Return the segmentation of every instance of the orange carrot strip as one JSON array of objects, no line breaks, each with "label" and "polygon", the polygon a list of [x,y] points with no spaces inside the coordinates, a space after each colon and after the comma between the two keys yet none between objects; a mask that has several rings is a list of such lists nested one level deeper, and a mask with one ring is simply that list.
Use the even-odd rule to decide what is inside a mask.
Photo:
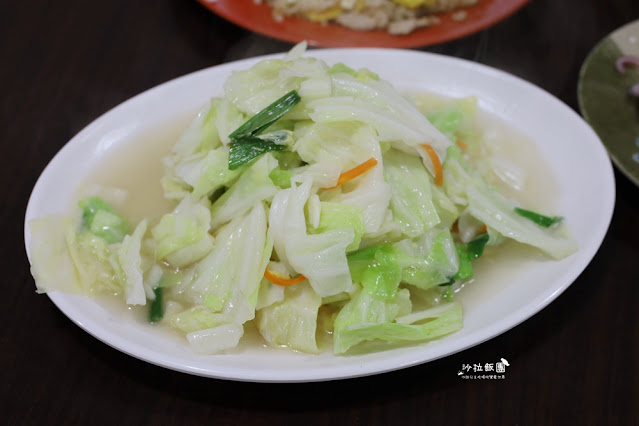
[{"label": "orange carrot strip", "polygon": [[433,166],[434,171],[435,175],[435,185],[440,187],[443,183],[443,171],[441,163],[439,158],[437,154],[431,145],[425,144],[420,145],[424,148],[430,159]]},{"label": "orange carrot strip", "polygon": [[468,147],[466,143],[460,140],[459,139],[456,143],[458,147],[462,150],[466,150]]},{"label": "orange carrot strip", "polygon": [[267,268],[264,273],[264,277],[269,281],[274,284],[282,286],[288,286],[297,284],[307,279],[302,274],[297,277],[292,279],[282,277],[273,273],[271,273]]},{"label": "orange carrot strip", "polygon": [[370,158],[370,159],[351,169],[347,171],[340,174],[338,181],[336,185],[332,187],[324,188],[322,189],[332,189],[345,183],[359,176],[364,173],[378,164],[378,161],[374,158]]},{"label": "orange carrot strip", "polygon": [[[456,220],[451,227],[451,232],[455,233],[459,233],[459,229],[458,220]],[[487,227],[485,224],[479,229],[480,234],[481,233],[486,233],[488,232]]]}]

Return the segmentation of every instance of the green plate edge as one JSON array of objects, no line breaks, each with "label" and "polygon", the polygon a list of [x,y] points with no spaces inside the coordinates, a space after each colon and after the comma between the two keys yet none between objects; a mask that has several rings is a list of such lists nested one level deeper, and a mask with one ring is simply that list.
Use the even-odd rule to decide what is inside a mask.
[{"label": "green plate edge", "polygon": [[[599,136],[616,166],[634,183],[639,187],[639,99],[629,95],[629,88],[639,82],[639,67],[629,67],[623,75],[616,70],[615,63],[618,58],[624,55],[639,56],[639,21],[634,21],[616,30],[598,43],[585,60],[580,70],[577,90],[579,107],[584,118]],[[625,37],[629,34],[636,35],[636,46],[630,45],[619,46],[620,35]],[[578,152],[575,157],[578,161]]]}]

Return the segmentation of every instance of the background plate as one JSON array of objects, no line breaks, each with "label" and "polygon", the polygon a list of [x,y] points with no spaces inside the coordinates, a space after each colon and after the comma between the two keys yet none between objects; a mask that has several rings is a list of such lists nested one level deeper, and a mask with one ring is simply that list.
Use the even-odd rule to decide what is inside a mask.
[{"label": "background plate", "polygon": [[201,4],[222,17],[244,28],[274,38],[295,43],[305,40],[312,46],[335,47],[413,47],[426,46],[456,39],[482,30],[504,19],[522,7],[529,0],[480,0],[478,4],[466,9],[468,16],[465,20],[457,21],[452,19],[452,13],[441,14],[441,23],[428,28],[424,28],[403,36],[391,35],[384,31],[356,31],[336,25],[324,25],[297,18],[287,18],[282,22],[275,21],[272,17],[272,9],[264,4],[256,5],[253,0],[198,0]]},{"label": "background plate", "polygon": [[630,87],[639,83],[639,67],[629,67],[623,76],[616,70],[615,63],[620,56],[631,55],[639,58],[639,21],[635,21],[618,29],[602,40],[591,52],[582,66],[578,84],[578,99],[581,112],[600,137],[617,167],[632,181],[639,186],[639,98],[628,95]]},{"label": "background plate", "polygon": [[[469,61],[421,52],[386,49],[329,49],[310,51],[309,55],[321,58],[330,63],[343,62],[355,68],[366,67],[395,84],[400,91],[427,91],[455,97],[477,95],[481,109],[496,116],[536,143],[557,181],[555,211],[564,216],[579,245],[579,251],[566,259],[555,261],[532,257],[507,262],[507,267],[489,279],[478,273],[475,283],[462,291],[457,299],[463,304],[465,325],[461,331],[428,343],[365,354],[336,357],[329,352],[314,356],[246,344],[226,354],[203,356],[193,354],[183,338],[169,336],[163,331],[83,297],[53,293],[48,296],[72,321],[99,339],[119,350],[148,362],[176,370],[203,376],[257,382],[301,382],[337,379],[374,374],[424,363],[473,346],[504,332],[535,314],[562,293],[581,273],[598,250],[610,223],[615,199],[614,177],[610,161],[602,144],[590,127],[570,108],[538,87],[506,73]],[[245,69],[261,59],[283,56],[271,55],[216,66],[173,80],[134,97],[100,117],[80,132],[53,158],[36,183],[27,207],[25,222],[25,241],[28,247],[29,235],[28,220],[48,214],[67,211],[77,185],[85,179],[108,152],[131,143],[136,135],[155,128],[176,117],[195,111],[213,96],[222,95],[222,85],[232,71]],[[421,73],[414,70],[428,70],[428,79]],[[579,153],[579,162],[575,161],[575,153]]]}]

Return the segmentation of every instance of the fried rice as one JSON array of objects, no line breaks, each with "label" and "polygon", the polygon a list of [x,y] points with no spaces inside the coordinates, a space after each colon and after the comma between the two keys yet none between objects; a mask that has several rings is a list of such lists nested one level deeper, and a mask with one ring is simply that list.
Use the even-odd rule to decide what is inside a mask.
[{"label": "fried rice", "polygon": [[[392,34],[402,35],[410,33],[419,28],[434,25],[440,22],[436,14],[464,8],[476,4],[479,0],[253,0],[257,3],[266,3],[273,8],[273,15],[276,20],[281,20],[288,16],[295,16],[322,23],[332,22],[356,30],[385,30]],[[460,20],[465,18],[465,13],[461,11],[453,17]]]}]

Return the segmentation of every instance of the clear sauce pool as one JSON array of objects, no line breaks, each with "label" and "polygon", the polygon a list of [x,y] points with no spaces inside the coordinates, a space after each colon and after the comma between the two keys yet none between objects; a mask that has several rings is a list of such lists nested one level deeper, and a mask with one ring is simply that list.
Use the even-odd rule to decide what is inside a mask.
[{"label": "clear sauce pool", "polygon": [[95,187],[105,187],[121,189],[126,191],[126,198],[123,203],[118,203],[118,210],[134,224],[145,218],[156,218],[173,209],[173,203],[169,200],[165,199],[160,181],[164,173],[163,158],[168,155],[171,149],[197,112],[193,112],[168,123],[164,123],[156,128],[140,132],[112,149],[104,155],[103,159],[92,172],[85,182],[81,184],[76,192],[76,200],[95,191]]}]

